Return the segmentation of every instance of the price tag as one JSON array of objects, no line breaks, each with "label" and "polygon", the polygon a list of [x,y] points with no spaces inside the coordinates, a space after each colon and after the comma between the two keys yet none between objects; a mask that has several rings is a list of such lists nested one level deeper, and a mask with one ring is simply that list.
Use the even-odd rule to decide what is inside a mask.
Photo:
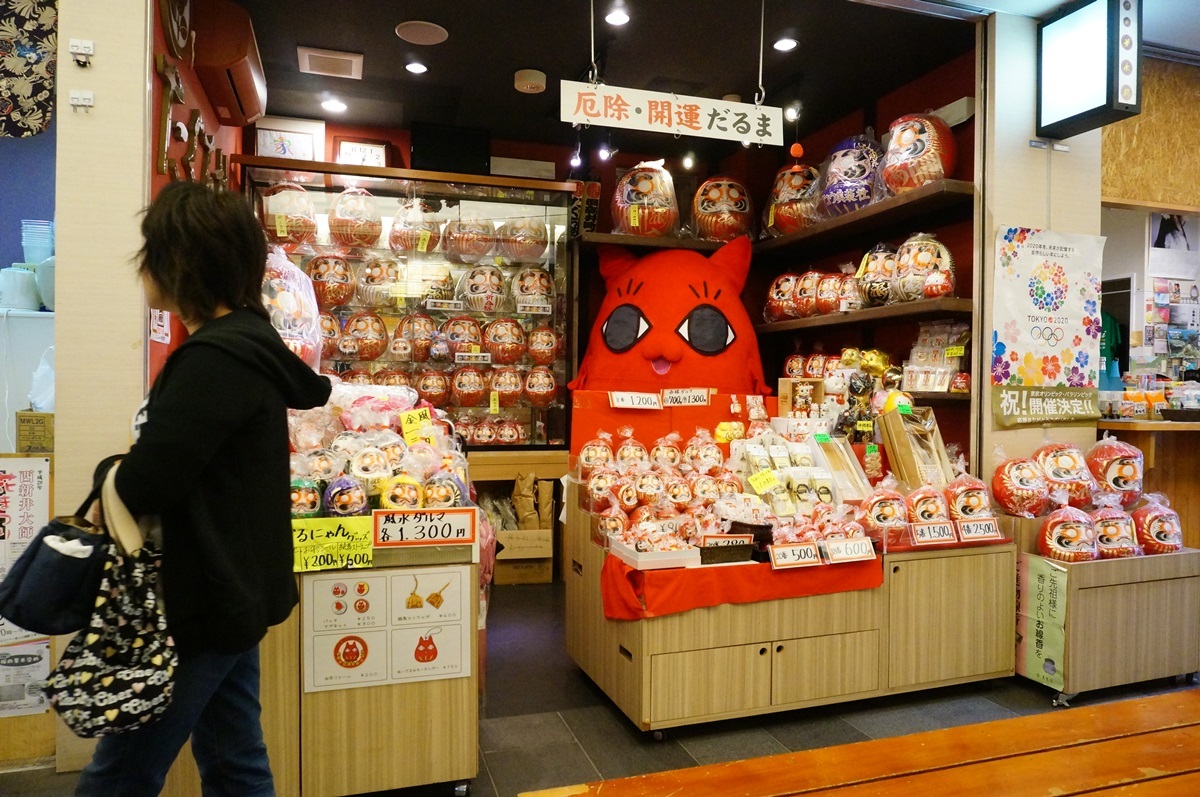
[{"label": "price tag", "polygon": [[826,433],[817,433],[813,435],[813,440],[819,444],[831,442],[831,436]]},{"label": "price tag", "polygon": [[652,522],[662,533],[674,535],[678,534],[681,521],[680,517],[669,518],[657,520]]},{"label": "price tag", "polygon": [[870,433],[874,431],[874,424],[873,420],[858,420],[856,423],[856,429],[857,431]]},{"label": "price tag", "polygon": [[427,309],[434,310],[439,310],[460,311],[464,309],[463,301],[459,300],[449,300],[427,299],[425,303]]},{"label": "price tag", "polygon": [[776,488],[782,487],[775,472],[769,469],[764,469],[750,476],[748,480],[752,488],[757,494],[762,495],[767,493]]},{"label": "price tag", "polygon": [[297,519],[292,521],[293,536],[294,572],[307,572],[332,569],[353,568],[370,568],[373,564],[372,535],[370,518],[365,517],[329,518]]},{"label": "price tag", "polygon": [[372,511],[373,529],[373,542],[375,547],[409,547],[459,545],[472,545],[476,542],[477,509],[473,507],[457,507],[444,509],[390,510],[376,510]]},{"label": "price tag", "polygon": [[953,523],[947,520],[912,524],[913,540],[916,545],[935,545],[952,544],[959,541],[955,531]]},{"label": "price tag", "polygon": [[550,315],[552,312],[552,305],[543,303],[519,303],[516,308],[517,314],[536,315]]},{"label": "price tag", "polygon": [[421,434],[425,428],[432,425],[432,415],[428,407],[409,411],[400,414],[401,430],[406,444],[411,445],[424,438],[429,439],[433,436]]},{"label": "price tag", "polygon": [[491,391],[489,394],[489,414],[498,414],[500,410],[499,395],[496,391]]},{"label": "price tag", "polygon": [[775,469],[781,469],[791,466],[790,457],[786,445],[774,444],[768,447],[770,459]]},{"label": "price tag", "polygon": [[666,407],[708,406],[710,402],[710,390],[706,388],[675,388],[662,390],[663,404]]},{"label": "price tag", "polygon": [[994,517],[974,520],[958,520],[958,530],[961,540],[965,542],[971,541],[1003,539],[1003,535]]},{"label": "price tag", "polygon": [[701,541],[701,547],[717,547],[749,544],[753,544],[753,535],[749,534],[719,534],[717,535],[703,535]]},{"label": "price tag", "polygon": [[945,357],[948,358],[961,357],[965,356],[965,346],[961,345],[956,345],[954,346],[950,346],[945,349]]},{"label": "price tag", "polygon": [[429,243],[431,239],[431,232],[428,230],[421,230],[419,233],[418,240],[417,251],[423,253],[427,252]]},{"label": "price tag", "polygon": [[767,226],[772,227],[774,226],[775,214],[775,205],[772,203],[769,207],[768,223]]},{"label": "price tag", "polygon": [[634,204],[629,206],[630,221],[631,227],[636,227],[640,226],[640,205]]},{"label": "price tag", "polygon": [[491,354],[487,352],[481,352],[473,351],[471,352],[457,352],[455,355],[455,362],[460,364],[464,363],[487,364],[491,364]]},{"label": "price tag", "polygon": [[876,558],[874,547],[870,539],[862,537],[843,539],[832,539],[824,541],[830,563],[839,563],[872,560]]},{"label": "price tag", "polygon": [[286,238],[288,234],[286,216],[283,214],[275,214],[275,231],[278,238]]},{"label": "price tag", "polygon": [[913,409],[911,405],[905,404],[899,404],[897,407],[897,411],[902,415],[910,415],[913,413]]},{"label": "price tag", "polygon": [[816,542],[808,542],[768,546],[772,569],[788,569],[818,565],[822,563]]},{"label": "price tag", "polygon": [[879,448],[877,444],[871,443],[866,445],[865,452],[868,455],[876,454],[879,452]]},{"label": "price tag", "polygon": [[610,406],[613,408],[663,410],[661,394],[657,393],[609,392]]}]

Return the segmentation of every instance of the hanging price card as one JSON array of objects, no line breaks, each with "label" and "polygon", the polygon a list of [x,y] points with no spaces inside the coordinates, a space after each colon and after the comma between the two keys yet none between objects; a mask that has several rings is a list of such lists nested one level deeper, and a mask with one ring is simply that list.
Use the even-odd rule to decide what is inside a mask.
[{"label": "hanging price card", "polygon": [[914,543],[918,545],[935,545],[952,544],[958,542],[953,523],[949,520],[911,524]]},{"label": "hanging price card", "polygon": [[459,364],[469,363],[478,364],[491,364],[491,354],[487,352],[470,351],[472,352],[455,352],[455,362]]},{"label": "hanging price card", "polygon": [[775,206],[773,202],[769,207],[768,227],[773,227],[775,219]]},{"label": "hanging price card", "polygon": [[284,239],[288,236],[286,217],[284,214],[275,214],[275,230],[277,237]]},{"label": "hanging price card", "polygon": [[498,414],[500,410],[499,393],[491,391],[489,395],[489,414]]},{"label": "hanging price card", "polygon": [[400,413],[400,421],[401,429],[406,445],[412,445],[423,438],[431,440],[432,434],[423,434],[425,428],[432,425],[432,418],[429,408],[423,408]]},{"label": "hanging price card", "polygon": [[716,547],[749,544],[753,543],[753,534],[719,534],[717,535],[703,535],[701,541],[701,547]]},{"label": "hanging price card", "polygon": [[430,310],[438,310],[461,311],[464,307],[463,302],[459,300],[449,300],[427,299],[425,303],[426,308]]},{"label": "hanging price card", "polygon": [[874,547],[870,539],[863,537],[842,539],[831,539],[825,541],[826,552],[831,563],[840,563],[856,561],[872,560],[876,558]]},{"label": "hanging price card", "polygon": [[757,494],[762,495],[767,493],[776,488],[782,487],[775,472],[769,469],[765,469],[749,476],[748,481]]},{"label": "hanging price card", "polygon": [[984,540],[996,540],[1004,538],[994,518],[985,518],[983,519],[958,521],[958,530],[960,538],[964,542]]},{"label": "hanging price card", "polygon": [[823,564],[816,542],[790,544],[772,545],[768,547],[771,559],[772,569],[789,569]]},{"label": "hanging price card", "polygon": [[463,545],[471,545],[476,541],[477,509],[473,507],[456,507],[444,509],[398,510],[376,510],[372,512],[374,537],[373,542],[376,547],[401,547]]},{"label": "hanging price card", "polygon": [[869,455],[872,454],[877,454],[879,450],[878,445],[873,443],[871,443],[866,445],[865,453]]},{"label": "hanging price card", "polygon": [[550,315],[552,312],[552,305],[543,303],[518,303],[515,310],[519,314],[542,315]]},{"label": "hanging price card", "polygon": [[911,415],[913,411],[912,406],[907,404],[900,404],[896,407],[900,415]]},{"label": "hanging price card", "polygon": [[631,226],[636,227],[640,226],[640,206],[636,204],[629,205],[629,217]]}]

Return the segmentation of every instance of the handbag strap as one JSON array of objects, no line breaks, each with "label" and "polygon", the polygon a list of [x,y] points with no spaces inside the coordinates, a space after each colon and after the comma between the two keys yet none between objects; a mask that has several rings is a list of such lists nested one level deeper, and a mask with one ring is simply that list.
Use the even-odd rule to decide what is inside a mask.
[{"label": "handbag strap", "polygon": [[107,457],[100,461],[94,471],[92,489],[74,514],[75,518],[85,518],[88,511],[91,507],[100,497],[105,478],[116,463],[124,457],[123,453]]},{"label": "handbag strap", "polygon": [[105,516],[105,525],[109,535],[125,554],[132,555],[143,547],[144,537],[138,524],[117,493],[115,486],[115,479],[119,464],[114,464],[105,476],[102,487],[101,501]]}]

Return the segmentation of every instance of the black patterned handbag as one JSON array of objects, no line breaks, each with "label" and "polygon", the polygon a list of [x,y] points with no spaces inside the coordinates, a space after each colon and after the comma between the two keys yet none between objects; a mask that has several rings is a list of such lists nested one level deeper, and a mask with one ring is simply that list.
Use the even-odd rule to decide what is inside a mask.
[{"label": "black patterned handbag", "polygon": [[116,466],[105,481],[102,504],[110,537],[105,547],[103,573],[89,624],[71,640],[49,679],[45,691],[53,707],[76,735],[87,738],[123,732],[151,722],[164,712],[170,703],[178,659],[157,591],[162,550],[155,543],[141,540],[136,525],[111,488]]}]

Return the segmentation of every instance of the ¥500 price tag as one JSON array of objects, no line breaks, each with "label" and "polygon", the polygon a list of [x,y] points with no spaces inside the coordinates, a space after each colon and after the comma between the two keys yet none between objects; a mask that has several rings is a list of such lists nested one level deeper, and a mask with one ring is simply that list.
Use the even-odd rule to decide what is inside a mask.
[{"label": "\u00a5500 price tag", "polygon": [[396,547],[462,545],[472,545],[476,540],[477,510],[472,507],[458,507],[444,509],[396,510],[373,510],[374,547]]},{"label": "\u00a5500 price tag", "polygon": [[818,548],[815,542],[772,545],[768,548],[770,553],[772,569],[788,569],[818,565],[822,563]]}]

